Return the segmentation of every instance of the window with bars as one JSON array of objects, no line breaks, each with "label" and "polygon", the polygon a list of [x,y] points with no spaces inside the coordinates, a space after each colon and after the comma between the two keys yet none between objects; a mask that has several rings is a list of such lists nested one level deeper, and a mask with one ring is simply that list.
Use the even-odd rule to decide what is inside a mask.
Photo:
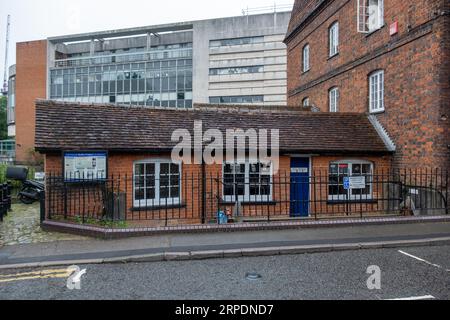
[{"label": "window with bars", "polygon": [[330,112],[338,112],[339,110],[339,89],[336,87],[329,89],[329,108]]},{"label": "window with bars", "polygon": [[329,32],[329,56],[332,57],[337,54],[339,53],[339,24],[340,23],[336,22],[330,27]]},{"label": "window with bars", "polygon": [[179,163],[174,163],[167,161],[144,161],[135,163],[134,170],[134,181],[133,185],[134,191],[134,207],[149,207],[167,205],[176,205],[181,203],[181,167]]},{"label": "window with bars", "polygon": [[[329,200],[335,201],[348,200],[371,200],[373,191],[373,164],[369,162],[360,160],[354,160],[350,161],[342,161],[330,163],[329,176]],[[347,190],[344,185],[344,180],[348,177],[365,177],[365,189],[351,189]]]},{"label": "window with bars", "polygon": [[272,167],[270,163],[263,163],[255,161],[243,161],[241,162],[225,163],[223,167],[224,185],[223,189],[224,201],[231,202],[237,201],[252,202],[257,202],[272,201]]},{"label": "window with bars", "polygon": [[384,101],[384,70],[380,70],[373,73],[369,76],[369,108],[371,113],[383,112],[385,110]]}]

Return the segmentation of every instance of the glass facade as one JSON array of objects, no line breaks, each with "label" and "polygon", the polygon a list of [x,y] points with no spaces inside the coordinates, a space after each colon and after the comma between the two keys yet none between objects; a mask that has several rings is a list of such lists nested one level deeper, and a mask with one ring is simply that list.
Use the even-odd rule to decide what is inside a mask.
[{"label": "glass facade", "polygon": [[15,112],[16,96],[15,92],[16,90],[15,81],[15,77],[11,77],[9,80],[8,89],[8,94],[7,115],[7,121],[8,125],[10,124],[14,124],[15,122]]},{"label": "glass facade", "polygon": [[4,140],[0,141],[0,157],[2,161],[15,158],[15,140]]},{"label": "glass facade", "polygon": [[231,46],[244,45],[253,44],[264,43],[264,36],[257,36],[255,37],[250,37],[236,38],[230,39],[214,40],[210,41],[210,47],[216,47]]},{"label": "glass facade", "polygon": [[247,67],[241,67],[221,68],[211,68],[209,74],[212,75],[224,75],[243,74],[256,73],[260,73],[264,72],[264,66],[251,66]]},{"label": "glass facade", "polygon": [[118,53],[109,52],[97,53],[95,57],[85,57],[60,60],[56,60],[56,68],[51,70],[51,80],[50,95],[51,99],[57,99],[67,101],[142,105],[156,107],[192,108],[192,43],[185,44],[156,47],[149,52],[145,52],[140,48],[125,49]]},{"label": "glass facade", "polygon": [[256,95],[254,96],[228,96],[214,97],[210,97],[210,103],[213,104],[245,104],[260,103],[264,102],[264,96],[260,95]]}]

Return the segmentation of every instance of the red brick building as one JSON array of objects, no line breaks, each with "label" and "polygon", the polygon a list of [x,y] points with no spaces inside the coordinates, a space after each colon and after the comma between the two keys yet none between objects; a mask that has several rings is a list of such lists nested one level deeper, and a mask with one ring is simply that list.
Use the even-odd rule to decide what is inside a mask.
[{"label": "red brick building", "polygon": [[47,96],[47,40],[34,41],[17,43],[16,56],[16,106],[15,111],[16,133],[16,158],[19,163],[29,163],[33,161],[35,130],[35,100],[38,98],[45,99]]},{"label": "red brick building", "polygon": [[[242,204],[241,216],[250,220],[269,216],[276,218],[344,215],[350,210],[359,216],[362,210],[367,213],[386,212],[389,205],[386,201],[390,188],[387,182],[391,164],[391,152],[383,134],[363,113],[321,113],[303,112],[295,108],[237,107],[199,106],[191,110],[184,110],[106,105],[88,105],[47,101],[38,101],[36,109],[36,149],[44,155],[47,179],[46,196],[47,218],[63,217],[67,219],[78,217],[101,218],[105,194],[109,192],[122,197],[121,219],[147,225],[198,223],[213,220],[219,210],[234,210],[236,201]],[[225,157],[223,163],[205,164],[173,160],[170,153],[179,142],[174,142],[172,136],[175,130],[183,129],[195,136],[194,121],[202,121],[204,134],[209,129],[219,130],[225,138],[227,129],[256,130],[279,130],[279,171],[272,160],[261,161],[260,155],[253,159],[247,144],[242,158],[231,161]],[[75,176],[83,172],[83,161],[98,173],[101,167],[104,183],[92,184],[81,179],[82,184],[77,184]],[[360,190],[348,190],[343,187],[344,176],[364,177]],[[66,152],[83,154],[84,159],[72,168]],[[108,155],[102,166],[99,160],[92,160],[99,151]],[[194,139],[188,148],[195,148]]]},{"label": "red brick building", "polygon": [[434,167],[449,168],[450,161],[450,2],[446,0],[414,0],[410,1],[376,0],[296,0],[287,36],[285,42],[288,47],[288,105],[311,105],[325,112],[353,112],[370,113],[382,124],[396,145],[393,163],[395,167]]}]

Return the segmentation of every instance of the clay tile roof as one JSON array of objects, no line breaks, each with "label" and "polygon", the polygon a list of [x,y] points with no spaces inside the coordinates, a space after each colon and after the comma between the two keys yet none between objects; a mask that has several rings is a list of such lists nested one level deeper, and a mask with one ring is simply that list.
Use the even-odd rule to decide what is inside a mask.
[{"label": "clay tile roof", "polygon": [[225,135],[226,129],[280,129],[280,148],[282,152],[347,153],[370,153],[387,154],[389,150],[365,114],[358,114],[301,112],[289,110],[275,111],[253,111],[242,107],[231,109],[214,106],[208,108],[204,105],[199,109],[184,110],[106,105],[63,103],[38,99],[36,103],[36,135],[35,148],[42,153],[65,150],[103,150],[127,152],[168,152],[177,144],[171,141],[172,133],[178,129],[187,129],[193,134],[194,121],[199,120],[203,121],[203,132],[209,129],[220,129]]}]

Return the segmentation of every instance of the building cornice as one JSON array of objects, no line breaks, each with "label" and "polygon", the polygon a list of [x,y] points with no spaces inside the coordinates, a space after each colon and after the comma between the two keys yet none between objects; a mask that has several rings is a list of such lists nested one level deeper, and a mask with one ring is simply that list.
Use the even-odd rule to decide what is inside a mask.
[{"label": "building cornice", "polygon": [[320,0],[320,1],[312,11],[300,20],[296,26],[289,32],[284,40],[284,43],[287,44],[291,42],[295,36],[299,34],[313,19],[317,17],[320,12],[331,2],[335,0]]}]

